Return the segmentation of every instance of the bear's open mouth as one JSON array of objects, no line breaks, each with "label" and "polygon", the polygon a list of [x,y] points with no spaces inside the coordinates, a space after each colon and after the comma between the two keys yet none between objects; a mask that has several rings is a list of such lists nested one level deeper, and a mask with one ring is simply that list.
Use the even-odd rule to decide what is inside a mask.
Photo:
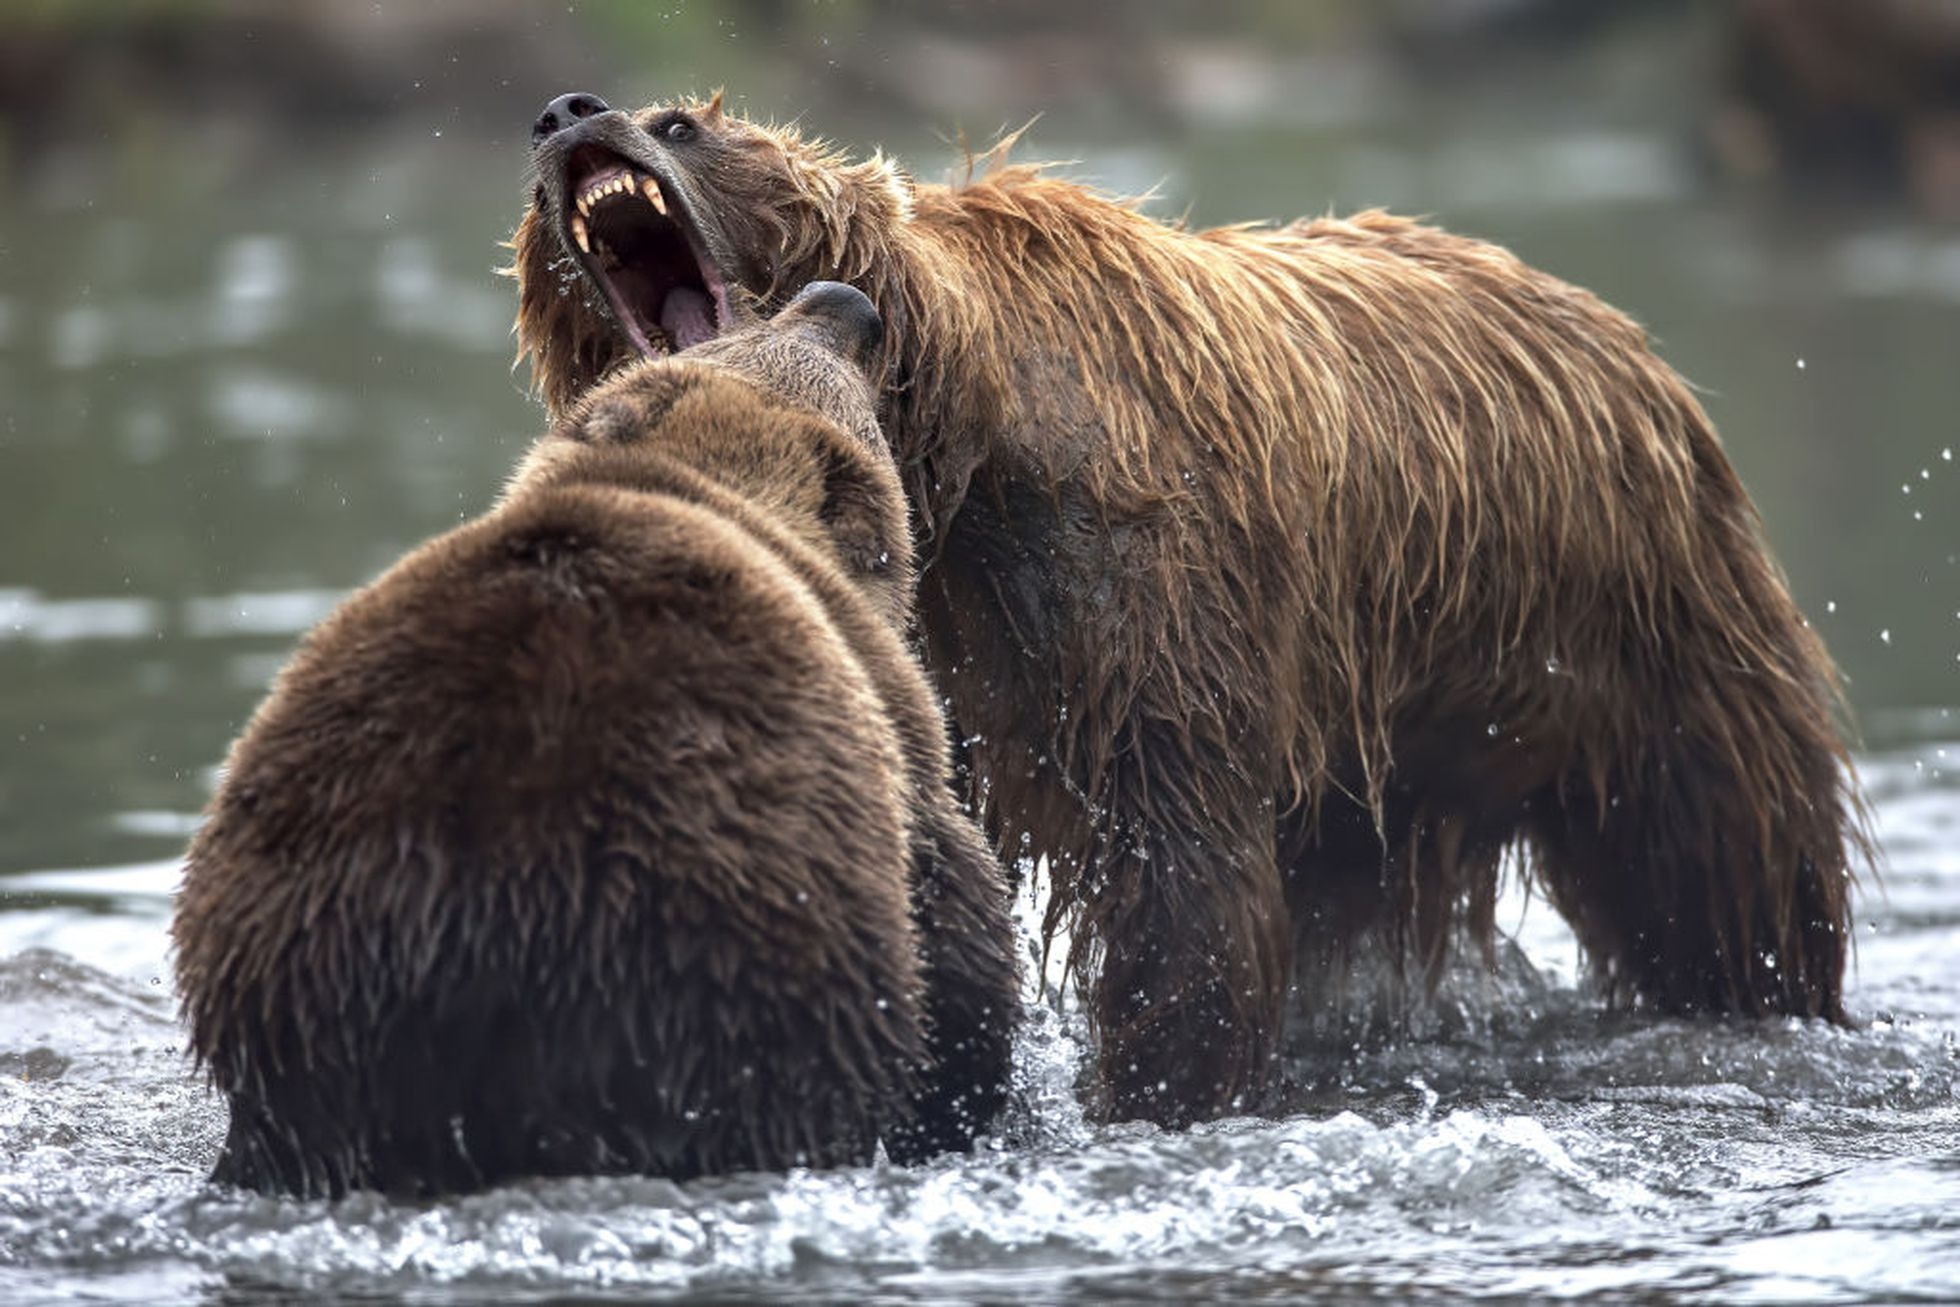
[{"label": "bear's open mouth", "polygon": [[716,337],[730,318],[726,283],[676,196],[657,177],[605,148],[588,144],[575,150],[567,161],[564,210],[568,237],[589,277],[600,287],[618,324],[641,354],[651,357],[683,349]]}]

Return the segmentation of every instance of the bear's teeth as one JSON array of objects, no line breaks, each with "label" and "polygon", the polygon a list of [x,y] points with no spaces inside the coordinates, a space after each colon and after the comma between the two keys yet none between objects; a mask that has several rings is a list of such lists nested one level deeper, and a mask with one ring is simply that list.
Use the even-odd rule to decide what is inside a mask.
[{"label": "bear's teeth", "polygon": [[638,174],[629,172],[594,185],[577,197],[576,206],[581,215],[588,216],[600,202],[613,195],[627,195],[638,191],[665,217],[667,209],[657,183],[651,178],[640,178]]},{"label": "bear's teeth", "polygon": [[591,246],[587,226],[583,215],[574,215],[571,221],[572,233],[582,253],[590,254]]}]

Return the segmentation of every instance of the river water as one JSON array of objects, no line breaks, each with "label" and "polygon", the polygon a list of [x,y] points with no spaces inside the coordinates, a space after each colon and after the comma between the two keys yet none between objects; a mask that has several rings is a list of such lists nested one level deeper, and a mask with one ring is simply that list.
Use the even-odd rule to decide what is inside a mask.
[{"label": "river water", "polygon": [[621,1178],[528,1184],[431,1206],[356,1197],[335,1205],[240,1196],[203,1183],[223,1129],[223,1108],[189,1074],[161,968],[173,862],[21,878],[51,903],[0,917],[0,1298],[253,1301],[344,1295],[464,1302],[689,1298],[947,1302],[1032,1297],[1661,1297],[1734,1301],[1955,1301],[1960,1288],[1960,784],[1935,748],[1867,760],[1889,863],[1882,894],[1864,894],[1851,1030],[1792,1022],[1696,1023],[1604,1012],[1574,985],[1572,941],[1542,903],[1506,902],[1514,944],[1497,979],[1457,975],[1428,1030],[1294,1069],[1293,1103],[1275,1119],[1237,1119],[1179,1133],[1085,1125],[1073,1102],[1081,1026],[1071,1003],[1042,1007],[1020,1044],[1017,1099],[994,1140],[975,1154],[925,1165],[672,1182]]},{"label": "river water", "polygon": [[[1413,1034],[1296,1063],[1288,1111],[1176,1133],[1086,1126],[1073,1104],[1080,1018],[1051,994],[1022,1042],[1017,1102],[988,1149],[926,1166],[699,1181],[603,1180],[530,1185],[420,1208],[356,1197],[337,1206],[246,1198],[204,1185],[224,1116],[184,1063],[163,934],[177,862],[222,752],[295,638],[340,596],[434,531],[485,508],[541,417],[509,369],[509,287],[489,274],[520,200],[522,128],[569,75],[511,88],[509,112],[411,107],[387,126],[289,140],[241,121],[215,143],[154,128],[135,143],[81,142],[0,161],[0,933],[0,1299],[557,1301],[660,1296],[948,1301],[1017,1297],[1668,1297],[1729,1301],[1960,1301],[1960,382],[1960,234],[1880,203],[1793,204],[1721,188],[1702,176],[1683,105],[1629,89],[1671,49],[1659,38],[1528,73],[1529,86],[1431,88],[1214,52],[1180,72],[1185,116],[1137,124],[1051,109],[1028,148],[1118,191],[1161,190],[1157,211],[1208,222],[1388,204],[1498,239],[1636,313],[1705,394],[1799,597],[1849,673],[1884,868],[1862,880],[1851,1028],[1681,1022],[1608,1013],[1580,985],[1571,940],[1542,902],[1506,898],[1512,945],[1497,979],[1460,974]],[[755,93],[758,113],[809,116],[855,145],[882,143],[936,175],[949,151],[915,120],[823,96],[813,76]],[[1209,93],[1250,68],[1313,86],[1275,112]],[[1044,104],[1014,101],[996,121],[1019,122]]]}]

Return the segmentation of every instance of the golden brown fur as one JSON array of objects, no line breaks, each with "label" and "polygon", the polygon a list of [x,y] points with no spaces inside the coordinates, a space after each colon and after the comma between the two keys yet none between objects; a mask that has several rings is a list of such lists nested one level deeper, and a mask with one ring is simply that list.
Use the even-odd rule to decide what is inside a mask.
[{"label": "golden brown fur", "polygon": [[1018,987],[1003,882],[982,836],[951,799],[940,710],[903,642],[914,583],[903,499],[861,366],[875,345],[832,312],[856,291],[814,287],[770,324],[723,337],[687,359],[638,366],[596,390],[535,447],[497,511],[419,548],[313,631],[238,744],[192,850],[173,928],[193,1050],[231,1103],[232,1125],[215,1178],[255,1188],[329,1195],[364,1186],[408,1194],[466,1190],[521,1176],[626,1171],[671,1174],[868,1161],[881,1137],[902,1157],[966,1143],[1002,1103]]},{"label": "golden brown fur", "polygon": [[[1384,933],[1405,965],[1433,978],[1460,925],[1489,947],[1500,851],[1522,844],[1536,882],[1570,920],[1608,992],[1670,1010],[1838,1016],[1849,923],[1847,846],[1859,840],[1833,668],[1764,549],[1756,516],[1702,409],[1631,320],[1498,248],[1385,214],[1187,233],[1031,166],[999,166],[958,187],[915,185],[882,159],[856,164],[793,132],[740,121],[712,102],[598,117],[539,146],[539,198],[515,236],[520,338],[547,402],[562,407],[620,358],[619,336],[589,298],[555,294],[562,208],[553,177],[571,143],[599,143],[661,177],[730,281],[770,303],[816,276],[860,285],[886,315],[891,361],[885,417],[930,554],[921,600],[929,663],[949,695],[990,827],[1002,844],[1054,859],[1050,928],[1073,918],[1110,1111],[1178,1122],[1257,1101],[1291,986],[1319,999],[1364,939]],[[679,111],[699,129],[682,145],[647,133]]]}]

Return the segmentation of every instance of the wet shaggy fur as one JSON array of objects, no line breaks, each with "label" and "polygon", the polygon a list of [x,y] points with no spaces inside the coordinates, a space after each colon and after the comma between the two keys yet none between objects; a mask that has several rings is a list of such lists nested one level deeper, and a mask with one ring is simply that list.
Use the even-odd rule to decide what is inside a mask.
[{"label": "wet shaggy fur", "polygon": [[1267,1083],[1289,996],[1310,1009],[1336,996],[1358,953],[1382,941],[1406,978],[1432,981],[1464,932],[1490,950],[1501,852],[1521,848],[1534,883],[1571,922],[1605,991],[1667,1011],[1841,1016],[1851,852],[1861,841],[1834,668],[1765,550],[1757,517],[1698,402],[1625,315],[1493,246],[1384,214],[1189,232],[1034,167],[993,164],[954,187],[916,184],[885,158],[856,163],[792,131],[739,120],[714,101],[594,116],[537,147],[537,196],[515,235],[520,337],[547,403],[562,409],[623,355],[624,341],[595,296],[565,288],[562,169],[573,146],[600,144],[660,178],[729,282],[766,304],[821,276],[861,286],[886,316],[890,361],[884,414],[928,556],[921,601],[929,665],[949,695],[989,826],[1005,849],[1048,854],[1057,878],[1048,923],[1075,925],[1074,966],[1089,998],[1107,1112],[1177,1123],[1255,1105]]},{"label": "wet shaggy fur", "polygon": [[867,1162],[881,1138],[898,1157],[966,1145],[1002,1104],[1018,990],[1005,886],[990,849],[950,796],[940,710],[903,641],[914,581],[902,493],[859,372],[822,296],[809,295],[770,325],[720,339],[690,358],[627,370],[556,421],[495,511],[424,546],[344,604],[308,637],[239,742],[191,852],[173,929],[193,1051],[231,1103],[231,1126],[214,1178],[257,1189],[332,1196],[357,1187],[410,1195],[470,1190],[515,1177],[612,1172],[668,1174]]}]

